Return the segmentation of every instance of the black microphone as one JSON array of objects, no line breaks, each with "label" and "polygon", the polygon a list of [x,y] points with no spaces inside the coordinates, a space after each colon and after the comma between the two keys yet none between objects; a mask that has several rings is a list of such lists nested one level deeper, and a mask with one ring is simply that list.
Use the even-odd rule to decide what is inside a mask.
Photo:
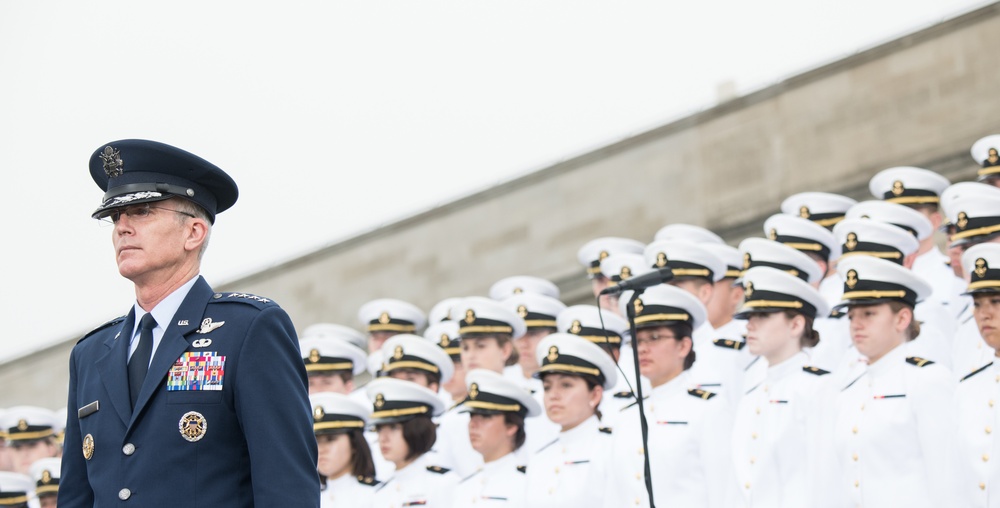
[{"label": "black microphone", "polygon": [[651,272],[623,281],[614,286],[610,286],[601,291],[600,295],[618,294],[628,290],[636,290],[643,289],[665,283],[673,279],[674,276],[672,270],[668,268],[661,268]]}]

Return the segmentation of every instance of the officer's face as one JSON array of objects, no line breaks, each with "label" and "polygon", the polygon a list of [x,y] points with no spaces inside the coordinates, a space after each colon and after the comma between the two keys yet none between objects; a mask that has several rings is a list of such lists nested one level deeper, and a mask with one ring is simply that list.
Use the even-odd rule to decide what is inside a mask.
[{"label": "officer's face", "polygon": [[310,395],[323,392],[331,392],[345,394],[349,394],[353,389],[353,382],[345,382],[341,376],[336,374],[315,374],[308,377]]},{"label": "officer's face", "polygon": [[603,388],[597,385],[593,390],[589,389],[585,380],[578,376],[551,373],[543,377],[544,403],[547,416],[552,422],[561,426],[564,431],[575,427],[594,414],[603,394]]},{"label": "officer's face", "polygon": [[535,354],[535,351],[540,340],[551,333],[547,330],[530,330],[523,336],[515,340],[514,344],[519,354],[519,362],[525,375],[529,375],[539,369]]},{"label": "officer's face", "polygon": [[51,440],[37,440],[23,443],[15,442],[11,449],[15,471],[24,474],[29,474],[31,464],[40,459],[54,457],[58,457],[58,449]]},{"label": "officer's face", "polygon": [[203,220],[168,211],[160,208],[174,209],[176,204],[175,200],[166,200],[150,208],[149,215],[144,217],[132,216],[123,213],[115,224],[112,233],[116,259],[120,274],[136,284],[140,284],[159,281],[172,276],[179,270],[187,269],[184,263],[189,256],[198,252],[205,237],[193,229],[192,224],[196,223],[205,224]]},{"label": "officer's face", "polygon": [[988,346],[1000,352],[1000,294],[983,294],[974,296],[974,314],[981,336]]},{"label": "officer's face", "polygon": [[50,495],[46,496],[40,497],[39,496],[40,508],[57,508],[57,497],[54,495]]},{"label": "officer's face", "polygon": [[401,424],[396,423],[394,424],[385,424],[377,426],[378,439],[380,450],[384,458],[398,467],[406,464],[406,458],[409,453],[409,447],[404,439]]},{"label": "officer's face", "polygon": [[316,435],[318,448],[318,472],[330,479],[338,478],[350,470],[353,453],[351,448],[350,441],[347,434],[334,434],[330,435]]},{"label": "officer's face", "polygon": [[499,458],[513,450],[513,439],[518,426],[505,424],[503,415],[493,415],[471,414],[469,424],[469,436],[472,447],[486,459],[493,460]]},{"label": "officer's face", "polygon": [[499,373],[503,371],[507,359],[512,353],[513,347],[509,341],[501,347],[498,340],[492,337],[476,338],[469,338],[463,337],[461,341],[461,360],[467,372],[478,367]]},{"label": "officer's face", "polygon": [[905,331],[910,321],[904,318],[905,312],[894,313],[888,304],[861,306],[852,306],[847,313],[850,320],[850,331],[852,340],[858,351],[869,359],[869,363],[873,363],[906,340]]},{"label": "officer's face", "polygon": [[794,333],[793,321],[780,311],[772,313],[760,313],[750,315],[747,321],[747,348],[751,354],[768,358],[786,351],[800,349],[799,339]]},{"label": "officer's face", "polygon": [[637,338],[635,342],[639,358],[640,373],[649,380],[653,386],[660,386],[684,371],[684,361],[691,348],[691,341],[680,337],[676,337],[670,328],[664,326],[641,329],[637,331]]},{"label": "officer's face", "polygon": [[10,448],[5,440],[0,440],[0,471],[14,471],[14,467],[12,455]]}]

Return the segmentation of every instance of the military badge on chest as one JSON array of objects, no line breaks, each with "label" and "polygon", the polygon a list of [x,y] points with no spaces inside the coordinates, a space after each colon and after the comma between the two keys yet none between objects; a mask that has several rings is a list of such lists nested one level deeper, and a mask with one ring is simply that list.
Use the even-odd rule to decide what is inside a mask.
[{"label": "military badge on chest", "polygon": [[167,391],[185,391],[222,390],[225,368],[226,357],[215,352],[203,351],[183,353],[172,366],[168,374],[167,385]]}]

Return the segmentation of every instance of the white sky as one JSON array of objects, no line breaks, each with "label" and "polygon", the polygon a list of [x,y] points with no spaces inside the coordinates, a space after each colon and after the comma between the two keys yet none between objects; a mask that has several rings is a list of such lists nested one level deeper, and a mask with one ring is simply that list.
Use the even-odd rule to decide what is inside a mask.
[{"label": "white sky", "polygon": [[89,217],[103,195],[90,178],[86,163],[92,151],[109,141],[126,138],[154,139],[192,151],[225,169],[240,185],[241,197],[234,208],[220,215],[202,273],[216,285],[656,126],[714,104],[718,84],[734,80],[741,94],[985,4],[980,0],[782,0],[678,2],[506,1],[174,1],[170,2],[6,0],[0,3],[0,162],[6,182],[0,206],[9,234],[2,245],[0,360],[62,341],[127,311],[134,297],[130,283],[117,275],[109,232]]}]

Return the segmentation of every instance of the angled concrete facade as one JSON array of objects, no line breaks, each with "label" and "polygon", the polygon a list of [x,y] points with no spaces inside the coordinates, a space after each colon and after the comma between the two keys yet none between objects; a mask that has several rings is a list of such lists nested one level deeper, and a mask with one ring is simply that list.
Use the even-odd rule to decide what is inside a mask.
[{"label": "angled concrete facade", "polygon": [[[761,90],[625,140],[374,231],[322,249],[221,287],[267,295],[287,309],[299,329],[321,321],[357,326],[355,312],[363,302],[377,297],[406,299],[426,309],[445,297],[484,293],[497,278],[517,274],[540,275],[558,283],[567,302],[589,301],[589,287],[575,254],[580,245],[597,236],[614,235],[649,241],[660,226],[678,221],[710,227],[734,244],[746,236],[760,236],[762,220],[776,211],[782,198],[799,191],[820,190],[867,198],[867,180],[879,170],[902,164],[935,169],[955,181],[973,179],[977,168],[969,156],[971,142],[1000,128],[1000,3],[991,5],[801,74]],[[0,383],[11,388],[0,394],[0,407],[31,401],[54,408],[63,405],[70,342],[0,366]]]}]

